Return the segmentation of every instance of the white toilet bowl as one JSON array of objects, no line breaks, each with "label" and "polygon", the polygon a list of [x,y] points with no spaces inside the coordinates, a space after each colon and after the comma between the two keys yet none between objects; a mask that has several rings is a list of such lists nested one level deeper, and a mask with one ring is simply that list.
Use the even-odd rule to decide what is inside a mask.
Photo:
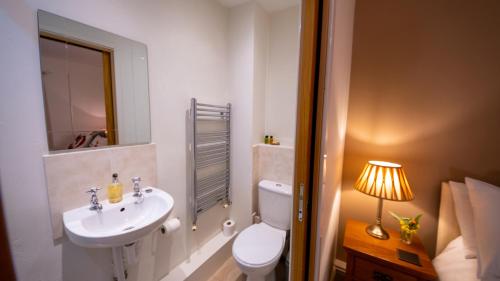
[{"label": "white toilet bowl", "polygon": [[247,281],[270,281],[275,280],[274,275],[274,269],[278,263],[284,248],[286,236],[286,231],[273,227],[263,222],[250,226],[242,231],[235,240],[232,250],[234,259],[244,274],[247,274]]},{"label": "white toilet bowl", "polygon": [[290,229],[291,205],[292,187],[288,185],[266,180],[259,181],[259,209],[262,221],[261,223],[252,225],[245,229],[236,237],[232,250],[234,259],[244,274],[247,274],[247,281],[270,281],[274,280],[274,269],[278,263],[284,248],[286,237],[286,231]]}]

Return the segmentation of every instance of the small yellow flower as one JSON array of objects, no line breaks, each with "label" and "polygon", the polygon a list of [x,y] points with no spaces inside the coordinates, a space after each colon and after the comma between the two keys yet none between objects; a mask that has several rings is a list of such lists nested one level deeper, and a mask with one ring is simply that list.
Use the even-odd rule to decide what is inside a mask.
[{"label": "small yellow flower", "polygon": [[416,233],[417,231],[420,227],[419,220],[422,215],[417,215],[416,217],[412,218],[402,217],[392,212],[389,213],[393,216],[393,217],[399,221],[400,226],[401,230],[407,232]]}]

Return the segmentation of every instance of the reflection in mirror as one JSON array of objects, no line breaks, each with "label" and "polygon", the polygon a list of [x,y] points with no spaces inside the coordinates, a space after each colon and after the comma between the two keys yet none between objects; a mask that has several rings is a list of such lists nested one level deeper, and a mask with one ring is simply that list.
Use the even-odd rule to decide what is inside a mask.
[{"label": "reflection in mirror", "polygon": [[112,83],[112,75],[110,66],[111,52],[86,47],[40,34],[40,54],[42,65],[42,71],[43,91],[45,96],[48,140],[50,150],[70,149],[82,147],[91,147],[116,144],[114,114]]},{"label": "reflection in mirror", "polygon": [[43,11],[39,11],[39,42],[48,144],[50,151],[104,146],[117,144],[124,145],[150,142],[150,121],[147,64],[147,49],[144,44],[125,38]]}]

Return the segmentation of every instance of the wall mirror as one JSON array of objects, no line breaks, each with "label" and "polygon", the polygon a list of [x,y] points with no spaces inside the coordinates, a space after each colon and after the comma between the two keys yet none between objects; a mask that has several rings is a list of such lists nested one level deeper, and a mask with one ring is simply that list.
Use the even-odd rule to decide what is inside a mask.
[{"label": "wall mirror", "polygon": [[146,45],[45,11],[38,10],[39,43],[46,123],[49,151],[54,151],[114,145],[124,145],[150,143],[150,119],[148,81],[147,50]]}]

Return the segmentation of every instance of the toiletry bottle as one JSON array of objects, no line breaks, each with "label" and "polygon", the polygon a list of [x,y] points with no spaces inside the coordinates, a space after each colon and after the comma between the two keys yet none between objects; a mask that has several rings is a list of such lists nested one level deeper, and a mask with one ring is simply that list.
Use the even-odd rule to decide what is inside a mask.
[{"label": "toiletry bottle", "polygon": [[123,185],[118,180],[118,175],[119,174],[115,173],[113,175],[113,179],[112,183],[108,185],[107,193],[108,199],[110,203],[116,203],[121,201],[122,200],[123,192]]},{"label": "toiletry bottle", "polygon": [[265,144],[269,144],[269,136],[267,135],[265,135],[264,142]]},{"label": "toiletry bottle", "polygon": [[274,140],[273,136],[271,135],[269,139],[269,144],[273,144]]}]

